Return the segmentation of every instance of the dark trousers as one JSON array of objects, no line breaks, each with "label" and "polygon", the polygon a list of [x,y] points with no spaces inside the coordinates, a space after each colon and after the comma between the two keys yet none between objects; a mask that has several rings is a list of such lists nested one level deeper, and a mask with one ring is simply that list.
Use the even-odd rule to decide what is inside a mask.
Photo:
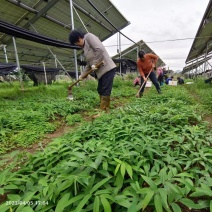
[{"label": "dark trousers", "polygon": [[158,82],[160,86],[162,86],[164,81],[163,80],[163,76],[159,75],[158,78]]},{"label": "dark trousers", "polygon": [[97,90],[99,94],[99,95],[104,96],[110,96],[112,91],[113,81],[115,74],[116,68],[113,68],[115,69],[111,69],[108,73],[107,71],[98,81],[98,85]]},{"label": "dark trousers", "polygon": [[[160,91],[160,86],[157,79],[155,72],[152,71],[149,76],[150,81],[151,80],[155,87],[158,92]],[[141,93],[143,93],[146,85],[146,81],[140,92]],[[141,86],[142,86],[144,81],[143,77],[141,77]],[[144,76],[147,77],[148,73],[147,75]]]}]

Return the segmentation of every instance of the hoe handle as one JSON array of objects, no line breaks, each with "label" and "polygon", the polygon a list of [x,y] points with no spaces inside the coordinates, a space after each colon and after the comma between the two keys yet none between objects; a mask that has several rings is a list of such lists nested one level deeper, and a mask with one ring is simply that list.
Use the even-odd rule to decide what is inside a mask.
[{"label": "hoe handle", "polygon": [[[141,90],[146,82],[144,81],[140,88],[139,89],[136,95],[136,97],[138,97]],[[147,78],[147,80],[149,76],[152,71],[152,68],[151,71],[148,73]]]},{"label": "hoe handle", "polygon": [[[74,85],[75,85],[80,81],[82,81],[78,79],[77,81],[72,84],[68,86],[68,90],[71,90]],[[102,61],[94,66],[96,66],[96,68],[98,68],[104,64],[104,61]],[[86,72],[85,78],[91,73],[93,72],[92,68],[90,68],[87,73]]]}]

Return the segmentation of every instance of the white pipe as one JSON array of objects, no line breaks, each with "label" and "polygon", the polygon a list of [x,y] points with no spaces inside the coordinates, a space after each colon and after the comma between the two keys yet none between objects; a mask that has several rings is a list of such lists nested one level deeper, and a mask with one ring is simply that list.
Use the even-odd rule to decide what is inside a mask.
[{"label": "white pipe", "polygon": [[[210,43],[207,43],[206,48],[205,57],[204,57],[206,60],[208,49],[208,44]],[[205,59],[204,66],[204,74],[206,70],[206,61]]]},{"label": "white pipe", "polygon": [[20,80],[21,87],[23,90],[22,78],[22,74],[20,70],[20,65],[18,55],[16,44],[15,38],[13,37],[12,37],[14,48],[15,55],[16,59],[16,62],[19,74],[20,74],[19,80]]},{"label": "white pipe", "polygon": [[[81,64],[80,69],[81,75],[83,71],[83,66]],[[82,55],[81,54],[80,59],[82,63],[83,59]]]},{"label": "white pipe", "polygon": [[54,55],[55,61],[55,66],[57,69],[58,66],[57,65],[56,54]]},{"label": "white pipe", "polygon": [[6,46],[4,45],[3,44],[3,49],[5,57],[6,63],[8,63],[8,59],[6,50]]},{"label": "white pipe", "polygon": [[88,32],[87,28],[86,27],[78,13],[76,9],[74,8],[76,7],[73,7],[75,12],[80,20],[86,31]]},{"label": "white pipe", "polygon": [[[119,31],[118,35],[119,33],[119,59],[123,58],[122,57],[121,52],[121,34]],[[122,72],[122,66],[121,68],[122,64],[120,61],[120,77]]]},{"label": "white pipe", "polygon": [[47,78],[45,66],[45,62],[43,62],[44,72],[45,80],[47,86]]}]

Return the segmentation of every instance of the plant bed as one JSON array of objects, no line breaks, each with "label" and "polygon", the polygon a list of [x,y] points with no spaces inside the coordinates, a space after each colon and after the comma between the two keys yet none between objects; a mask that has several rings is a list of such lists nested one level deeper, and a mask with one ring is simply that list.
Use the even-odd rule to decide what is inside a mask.
[{"label": "plant bed", "polygon": [[[212,207],[211,197],[212,193],[212,154],[211,150],[212,138],[211,131],[203,120],[198,105],[184,87],[172,87],[166,86],[162,88],[163,94],[158,96],[154,88],[149,89],[143,98],[137,99],[133,95],[125,98],[129,98],[129,102],[113,110],[108,114],[104,114],[92,122],[83,122],[72,132],[57,138],[41,151],[30,156],[27,162],[17,171],[12,171],[12,167],[5,170],[0,174],[1,183],[0,194],[7,195],[0,207],[1,212],[7,211],[11,208],[16,211],[119,211],[210,211]],[[114,98],[120,95],[120,87],[117,93],[114,89]],[[11,204],[16,202],[21,204]]]}]

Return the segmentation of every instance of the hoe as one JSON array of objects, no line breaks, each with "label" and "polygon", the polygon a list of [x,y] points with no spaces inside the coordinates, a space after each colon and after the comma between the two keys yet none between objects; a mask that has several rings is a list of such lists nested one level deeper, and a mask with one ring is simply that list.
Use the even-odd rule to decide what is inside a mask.
[{"label": "hoe", "polygon": [[[78,81],[82,81],[78,79],[77,81],[72,84],[68,86],[68,95],[67,99],[69,100],[73,100],[72,89],[72,87],[78,83],[80,82]],[[86,78],[89,74],[93,72],[94,71],[90,68],[86,74],[85,76],[84,74],[84,78]],[[105,63],[103,61],[101,62],[96,65],[95,65],[97,69]]]}]

